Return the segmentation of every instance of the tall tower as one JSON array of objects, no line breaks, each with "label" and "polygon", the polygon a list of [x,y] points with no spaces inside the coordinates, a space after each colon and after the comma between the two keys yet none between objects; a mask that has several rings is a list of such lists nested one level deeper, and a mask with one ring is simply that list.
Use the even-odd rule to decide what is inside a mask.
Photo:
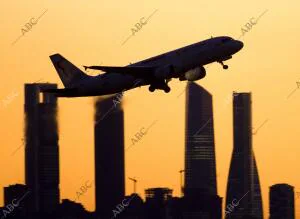
[{"label": "tall tower", "polygon": [[185,195],[195,194],[197,192],[206,193],[210,195],[217,195],[216,171],[215,148],[214,133],[213,118],[212,95],[202,87],[189,81],[186,96],[186,113],[185,158]]},{"label": "tall tower", "polygon": [[184,192],[185,206],[192,206],[191,203],[197,203],[197,205],[193,204],[193,210],[189,207],[188,211],[199,212],[192,214],[198,217],[215,218],[213,219],[221,218],[221,211],[222,199],[217,194],[216,170],[215,147],[214,132],[212,95],[202,87],[192,82],[188,82],[186,97],[186,122],[185,145],[185,184]]},{"label": "tall tower", "polygon": [[117,95],[96,101],[95,126],[95,174],[96,190],[95,194],[96,198],[96,212],[98,217],[103,218],[110,218],[114,215],[113,212],[117,205],[121,203],[125,195],[125,178],[124,143],[124,113],[122,107],[120,96]]},{"label": "tall tower", "polygon": [[234,145],[228,179],[225,212],[227,218],[239,218],[252,217],[262,219],[263,217],[262,201],[260,185],[257,167],[252,145],[252,121],[251,98],[251,93],[233,93],[233,115],[234,137]]},{"label": "tall tower", "polygon": [[58,137],[57,112],[57,99],[53,94],[45,93],[40,93],[45,89],[53,89],[57,88],[57,84],[38,83],[36,84],[25,84],[25,137],[26,141],[25,146],[25,181],[31,194],[28,197],[29,212],[44,212],[46,213],[55,211],[59,204],[60,199],[59,186],[59,160]]},{"label": "tall tower", "polygon": [[294,193],[294,187],[287,184],[277,184],[270,187],[270,192],[269,196],[270,204],[270,219],[293,219],[295,218],[295,214]]}]

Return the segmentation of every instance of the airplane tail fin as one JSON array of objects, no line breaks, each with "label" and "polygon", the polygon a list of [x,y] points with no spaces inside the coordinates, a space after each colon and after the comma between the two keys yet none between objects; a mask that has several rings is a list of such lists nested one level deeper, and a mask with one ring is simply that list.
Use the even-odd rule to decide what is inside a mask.
[{"label": "airplane tail fin", "polygon": [[59,54],[53,54],[55,55],[51,55],[50,58],[62,82],[66,88],[71,88],[75,86],[80,81],[89,78],[90,76],[85,74],[85,73],[78,68],[62,56]]}]

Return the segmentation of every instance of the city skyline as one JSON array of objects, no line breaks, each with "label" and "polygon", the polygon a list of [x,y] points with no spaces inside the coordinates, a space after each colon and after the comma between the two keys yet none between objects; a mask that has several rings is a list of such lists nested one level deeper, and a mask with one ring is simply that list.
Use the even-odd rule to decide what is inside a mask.
[{"label": "city skyline", "polygon": [[[59,199],[54,198],[60,196],[58,175],[59,167],[58,161],[59,157],[58,151],[57,110],[57,100],[52,94],[40,93],[45,89],[58,86],[55,84],[35,83],[24,85],[25,91],[24,99],[26,126],[25,133],[27,158],[25,175],[27,176],[26,186],[16,184],[5,188],[10,198],[5,200],[7,205],[8,200],[13,200],[13,194],[18,196],[27,189],[32,195],[25,204],[28,212],[54,212],[59,203]],[[181,206],[179,212],[187,215],[198,209],[197,215],[210,215],[203,206],[212,201],[208,206],[216,205],[213,212],[222,211],[222,198],[217,195],[214,131],[212,95],[202,87],[194,83],[188,83],[186,90],[186,147],[185,160],[184,197],[179,200],[174,199],[174,204]],[[125,184],[124,139],[124,113],[122,107],[123,93],[104,98],[99,98],[95,103],[95,115],[94,119],[95,133],[95,149],[96,207],[96,212],[98,216],[110,217],[112,209],[126,199],[124,188]],[[256,161],[252,147],[252,104],[251,93],[243,93],[233,92],[232,98],[234,137],[234,141],[231,165],[229,171],[225,209],[225,216],[237,218],[243,215],[247,215],[262,219],[262,201],[260,185]],[[47,195],[47,190],[58,188],[58,193]],[[204,203],[199,205],[200,209],[195,205],[189,209],[196,200]],[[237,205],[230,201],[242,196]],[[42,180],[40,185],[37,186],[31,182],[38,182]],[[127,196],[131,200],[138,194]],[[45,209],[45,203],[49,204],[51,208]],[[36,157],[44,156],[44,160],[40,160]],[[151,189],[145,189],[146,196]],[[138,140],[144,136],[139,133]],[[49,155],[55,160],[48,159]],[[110,145],[105,148],[101,145]],[[33,161],[38,163],[32,166]],[[242,212],[237,208],[245,209]],[[213,218],[220,217],[214,214]],[[18,190],[17,186],[21,186]]]},{"label": "city skyline", "polygon": [[[65,2],[29,2],[5,2],[0,10],[3,23],[3,34],[1,40],[1,54],[2,78],[0,120],[2,166],[7,168],[2,169],[0,187],[25,182],[24,169],[24,147],[22,142],[24,126],[23,105],[23,84],[41,80],[45,82],[57,83],[60,89],[62,85],[49,60],[49,55],[59,51],[79,66],[96,64],[109,65],[124,65],[214,36],[227,35],[237,38],[242,34],[242,30],[249,21],[255,21],[264,12],[268,10],[241,39],[245,45],[242,51],[233,59],[226,62],[230,67],[226,72],[217,64],[206,66],[207,76],[196,83],[206,88],[213,94],[218,190],[220,196],[225,198],[227,181],[233,142],[231,101],[232,91],[253,93],[253,138],[255,155],[259,169],[265,216],[269,213],[268,200],[269,186],[281,182],[293,185],[299,193],[300,179],[297,173],[299,165],[299,122],[300,96],[298,85],[300,68],[297,64],[300,32],[296,27],[299,26],[298,1],[292,0],[288,3],[269,1],[251,1],[246,7],[244,2],[233,0],[225,2],[201,2],[193,0],[188,3],[177,1],[154,1],[142,3],[137,1],[115,3],[92,1],[88,3],[79,0],[70,5]],[[137,192],[144,197],[144,189],[160,186],[172,188],[174,196],[180,194],[179,172],[184,166],[184,101],[185,83],[173,79],[170,83],[172,90],[168,95],[161,92],[149,93],[146,87],[124,93],[125,147],[129,147],[135,135],[151,126],[147,133],[125,153],[126,168],[125,172],[126,194],[131,194],[133,189],[128,177],[135,177],[139,180],[137,184]],[[93,131],[94,107],[92,98],[81,98],[77,99],[59,99],[59,126],[61,198],[75,200],[76,194],[87,181],[94,186],[94,144]],[[131,29],[143,17],[148,17],[156,9],[158,10],[143,28],[122,45],[127,36],[131,34]],[[37,18],[47,10],[43,16],[15,45],[10,45],[21,33],[21,29],[33,17]],[[94,210],[94,189],[89,189],[79,200],[90,210]],[[299,216],[299,201],[299,197],[295,202],[297,216]],[[95,75],[95,70],[87,73]]]}]

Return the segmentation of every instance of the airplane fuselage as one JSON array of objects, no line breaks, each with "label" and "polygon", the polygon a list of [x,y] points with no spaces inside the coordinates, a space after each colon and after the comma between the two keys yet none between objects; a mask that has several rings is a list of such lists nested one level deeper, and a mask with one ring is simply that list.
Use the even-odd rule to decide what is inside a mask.
[{"label": "airplane fuselage", "polygon": [[[95,96],[118,93],[138,87],[152,84],[158,80],[162,80],[174,78],[184,78],[184,74],[189,71],[201,67],[204,71],[204,78],[205,74],[205,70],[202,66],[215,62],[220,62],[224,66],[222,62],[229,59],[243,47],[243,43],[228,37],[216,37],[203,41],[178,49],[129,65],[124,67],[157,67],[162,72],[166,71],[170,73],[164,78],[158,78],[152,74],[148,76],[142,73],[140,77],[138,74],[127,74],[110,72],[101,74],[97,76],[91,76],[79,82],[73,90],[60,96],[72,97],[83,96]],[[156,84],[157,88],[159,88],[159,83]]]}]

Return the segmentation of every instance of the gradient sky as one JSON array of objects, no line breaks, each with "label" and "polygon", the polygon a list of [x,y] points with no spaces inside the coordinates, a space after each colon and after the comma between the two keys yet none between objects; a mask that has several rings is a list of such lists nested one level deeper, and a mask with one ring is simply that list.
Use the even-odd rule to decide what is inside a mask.
[{"label": "gradient sky", "polygon": [[[237,38],[241,35],[243,26],[252,18],[258,18],[264,11],[268,10],[242,39],[245,45],[242,51],[226,62],[229,66],[229,70],[225,71],[217,64],[209,65],[206,78],[197,82],[213,94],[214,107],[218,185],[219,196],[225,197],[228,172],[232,150],[232,104],[231,97],[233,91],[253,92],[253,130],[260,129],[253,137],[253,144],[259,172],[263,194],[263,205],[266,219],[268,215],[268,196],[269,186],[276,183],[287,183],[295,186],[295,192],[299,192],[300,182],[299,168],[300,140],[299,118],[300,96],[296,83],[300,78],[299,54],[300,48],[300,4],[298,0],[283,1],[258,0],[246,1],[231,0],[225,1],[191,1],[167,0],[162,2],[157,0],[144,2],[135,0],[121,2],[109,1],[45,1],[2,1],[0,9],[1,30],[0,51],[1,80],[0,105],[0,148],[1,156],[0,197],[4,195],[1,187],[16,183],[24,183],[24,147],[12,154],[22,143],[24,122],[23,107],[23,84],[41,80],[47,82],[62,84],[51,63],[48,56],[54,53],[60,53],[78,66],[87,65],[125,65],[215,36],[226,35]],[[177,96],[184,91],[186,83],[175,80],[170,83],[172,90],[168,95],[161,91],[150,93],[147,87],[136,89],[125,93],[124,107],[125,111],[125,132],[126,148],[131,144],[131,140],[140,129],[148,126],[157,121],[143,138],[126,152],[126,193],[133,193],[133,186],[127,177],[138,177],[137,190],[143,196],[145,188],[162,186],[174,189],[174,194],[179,196],[179,170],[184,168],[184,133],[185,95]],[[93,112],[93,98],[78,98],[76,99],[60,99],[59,105],[61,198],[75,199],[76,193],[86,181],[93,181],[94,177]],[[131,33],[131,29],[143,17],[147,17],[157,9],[157,11],[143,28],[125,43],[121,45]],[[94,210],[94,187],[79,198],[88,210]],[[37,18],[46,12],[33,27],[13,45],[11,44],[22,34],[21,30],[31,18]],[[297,216],[300,216],[300,208],[296,208]],[[296,207],[300,204],[300,199],[296,199]],[[1,197],[0,205],[4,204]]]}]

